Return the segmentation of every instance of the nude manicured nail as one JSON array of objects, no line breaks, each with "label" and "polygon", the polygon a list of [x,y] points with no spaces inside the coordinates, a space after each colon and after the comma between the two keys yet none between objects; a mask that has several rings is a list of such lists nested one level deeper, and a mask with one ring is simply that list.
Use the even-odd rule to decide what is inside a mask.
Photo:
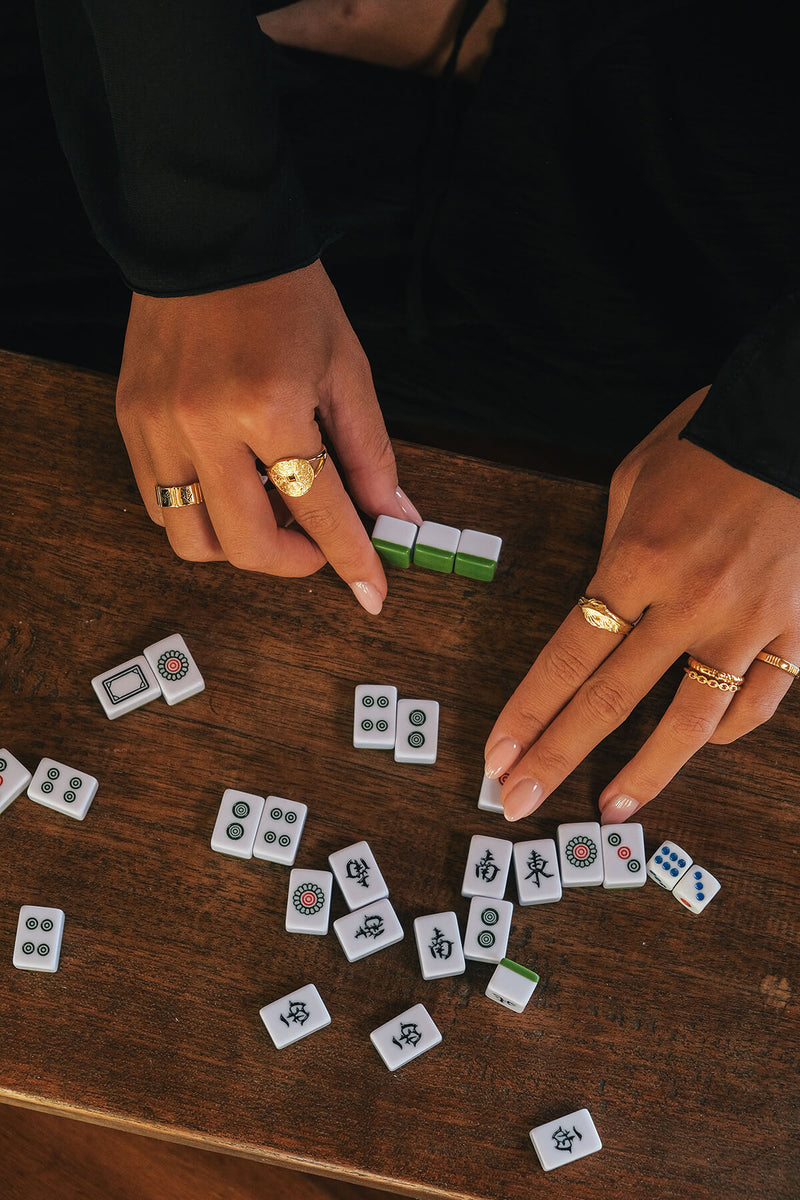
[{"label": "nude manicured nail", "polygon": [[368,582],[355,582],[350,585],[353,592],[360,605],[371,615],[377,615],[381,612],[383,604],[383,600],[379,591],[374,585]]},{"label": "nude manicured nail", "polygon": [[518,758],[522,748],[521,744],[511,738],[504,738],[493,746],[491,750],[486,754],[485,765],[485,775],[489,778],[495,778],[509,770]]},{"label": "nude manicured nail", "polygon": [[423,518],[400,486],[395,489],[395,496],[401,511],[406,519],[411,521],[416,524],[421,525],[423,522]]},{"label": "nude manicured nail", "polygon": [[523,779],[514,786],[508,798],[503,798],[504,814],[508,821],[516,821],[530,814],[540,805],[544,797],[543,786],[538,782],[531,779]]},{"label": "nude manicured nail", "polygon": [[633,814],[640,806],[639,802],[627,795],[621,795],[614,797],[601,811],[601,824],[606,824],[622,822]]}]

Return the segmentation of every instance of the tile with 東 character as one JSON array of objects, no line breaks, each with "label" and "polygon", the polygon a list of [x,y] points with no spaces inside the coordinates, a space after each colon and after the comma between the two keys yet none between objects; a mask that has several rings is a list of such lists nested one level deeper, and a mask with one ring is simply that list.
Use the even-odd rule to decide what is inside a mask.
[{"label": "tile with \u6771 character", "polygon": [[78,820],[84,819],[97,791],[98,781],[92,776],[49,758],[42,758],[27,789],[27,795],[35,802],[68,815]]},{"label": "tile with \u6771 character", "polygon": [[289,866],[294,865],[307,813],[307,806],[303,803],[271,795],[266,798],[253,846],[253,856],[260,859]]},{"label": "tile with \u6771 character", "polygon": [[556,902],[562,899],[562,888],[555,840],[546,838],[514,843],[513,856],[519,902],[523,906],[546,903]]}]

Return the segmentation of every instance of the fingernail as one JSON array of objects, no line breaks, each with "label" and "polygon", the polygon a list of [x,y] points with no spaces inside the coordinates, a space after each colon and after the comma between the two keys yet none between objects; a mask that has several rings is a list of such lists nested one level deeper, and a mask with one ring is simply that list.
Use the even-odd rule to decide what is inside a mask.
[{"label": "fingernail", "polygon": [[521,743],[509,738],[503,738],[486,754],[485,763],[485,775],[489,778],[494,778],[508,771],[518,758],[522,748]]},{"label": "fingernail", "polygon": [[423,518],[400,486],[395,489],[395,496],[399,506],[405,518],[419,525],[423,524]]},{"label": "fingernail", "polygon": [[516,821],[533,812],[541,803],[544,797],[543,786],[538,782],[531,779],[523,779],[514,786],[508,798],[503,798],[504,814],[508,821]]},{"label": "fingernail", "polygon": [[634,813],[640,806],[639,802],[627,795],[620,795],[615,797],[602,808],[601,815],[601,824],[606,824],[622,822]]},{"label": "fingernail", "polygon": [[381,612],[383,604],[383,599],[377,588],[372,583],[360,581],[350,584],[351,589],[359,603],[366,611],[372,615],[377,615]]}]

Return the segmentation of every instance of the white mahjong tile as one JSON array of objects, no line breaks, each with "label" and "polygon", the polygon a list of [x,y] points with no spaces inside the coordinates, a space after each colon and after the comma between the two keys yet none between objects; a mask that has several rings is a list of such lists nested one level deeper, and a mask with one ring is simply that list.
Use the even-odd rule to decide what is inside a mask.
[{"label": "white mahjong tile", "polygon": [[601,885],[603,881],[603,860],[600,835],[600,825],[596,822],[578,822],[560,825],[557,830],[561,879],[563,887],[587,886]]},{"label": "white mahjong tile", "polygon": [[494,779],[484,775],[479,794],[477,807],[481,810],[495,812],[502,814],[504,810],[501,797],[501,790],[510,772],[505,772]]},{"label": "white mahjong tile", "polygon": [[485,991],[487,997],[517,1013],[523,1012],[535,990],[540,978],[537,973],[505,957],[497,966]]},{"label": "white mahjong tile", "polygon": [[481,896],[497,898],[504,898],[513,847],[510,840],[475,834],[471,839],[460,893],[464,897]]},{"label": "white mahjong tile", "polygon": [[494,963],[500,962],[506,955],[514,904],[502,899],[488,899],[484,897],[472,897],[463,944],[464,959]]},{"label": "white mahjong tile", "polygon": [[57,908],[25,905],[20,908],[13,958],[13,965],[20,969],[47,972],[55,972],[58,968],[65,917],[64,911]]},{"label": "white mahjong tile", "polygon": [[404,936],[404,932],[389,899],[383,899],[338,918],[332,925],[348,961],[354,962],[402,940]]},{"label": "white mahjong tile", "polygon": [[142,654],[94,677],[90,682],[108,718],[113,720],[161,697],[161,689],[147,661]]},{"label": "white mahjong tile", "polygon": [[394,1071],[439,1044],[442,1040],[442,1036],[423,1004],[417,1004],[370,1033],[370,1039],[389,1070]]},{"label": "white mahjong tile", "polygon": [[7,749],[0,749],[0,812],[2,812],[26,789],[32,778],[31,774],[23,764]]},{"label": "white mahjong tile", "polygon": [[328,932],[333,877],[330,872],[322,870],[307,870],[295,868],[290,873],[287,902],[285,927],[288,932],[302,933],[323,936]]},{"label": "white mahjong tile", "polygon": [[678,882],[672,891],[673,896],[686,907],[696,914],[702,912],[710,901],[715,897],[720,890],[721,886],[718,880],[705,869],[694,863]]},{"label": "white mahjong tile", "polygon": [[424,520],[418,531],[414,548],[413,559],[414,565],[446,573],[452,572],[461,532],[458,528]]},{"label": "white mahjong tile", "polygon": [[78,820],[83,820],[97,791],[98,781],[92,776],[49,758],[42,758],[27,789],[27,793],[30,799],[45,806],[64,813]]},{"label": "white mahjong tile", "polygon": [[307,806],[303,803],[271,795],[266,798],[253,846],[253,855],[257,858],[290,866],[294,863],[307,814]]},{"label": "white mahjong tile", "polygon": [[397,688],[391,685],[373,684],[359,684],[355,690],[353,737],[354,748],[393,750],[395,743],[397,698]]},{"label": "white mahjong tile", "polygon": [[331,1017],[315,985],[309,984],[261,1008],[259,1014],[276,1048],[281,1049],[331,1024]]},{"label": "white mahjong tile", "polygon": [[663,841],[647,863],[647,875],[667,890],[672,891],[678,882],[691,866],[693,861],[691,857],[676,844],[670,841]]},{"label": "white mahjong tile", "polygon": [[555,840],[546,838],[514,843],[513,855],[519,903],[524,906],[535,904],[558,902],[562,897],[562,887]]},{"label": "white mahjong tile", "polygon": [[419,527],[412,522],[382,514],[378,516],[371,537],[372,542],[379,555],[391,565],[406,568],[411,565],[413,549]]},{"label": "white mahjong tile", "polygon": [[353,910],[388,896],[389,890],[368,843],[364,840],[343,848],[329,855],[328,861],[349,909]]},{"label": "white mahjong tile", "polygon": [[265,804],[264,797],[234,789],[226,789],[222,796],[211,839],[211,848],[217,852],[248,859],[252,857],[256,835]]},{"label": "white mahjong tile", "polygon": [[426,980],[453,976],[463,974],[466,968],[460,932],[456,912],[448,911],[417,917],[414,921],[414,931],[422,976]]},{"label": "white mahjong tile", "polygon": [[438,743],[439,703],[432,700],[422,700],[400,699],[397,705],[397,722],[394,755],[396,762],[433,764],[436,760]]},{"label": "white mahjong tile", "polygon": [[577,1160],[602,1149],[602,1144],[589,1112],[584,1108],[556,1120],[545,1123],[530,1131],[531,1142],[541,1165],[546,1172],[571,1161]]},{"label": "white mahjong tile", "polygon": [[646,882],[647,876],[643,826],[637,822],[603,825],[601,833],[604,875],[603,884],[604,888],[621,888],[642,887]]},{"label": "white mahjong tile", "polygon": [[144,654],[154,673],[167,705],[174,705],[204,690],[205,682],[185,641],[180,634],[173,634],[145,648]]}]

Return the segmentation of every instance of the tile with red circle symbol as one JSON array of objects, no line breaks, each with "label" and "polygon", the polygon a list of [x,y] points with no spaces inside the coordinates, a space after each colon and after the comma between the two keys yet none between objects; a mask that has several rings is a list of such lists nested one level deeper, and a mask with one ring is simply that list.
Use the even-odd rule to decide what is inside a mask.
[{"label": "tile with red circle symbol", "polygon": [[480,810],[495,812],[502,814],[504,811],[501,796],[501,790],[510,772],[505,772],[500,776],[496,778],[483,777],[478,799],[477,806]]},{"label": "tile with red circle symbol", "polygon": [[602,827],[602,845],[604,876],[602,885],[606,888],[632,888],[644,886],[647,878],[646,858],[643,829],[642,825],[637,823],[608,824]]},{"label": "tile with red circle symbol", "polygon": [[333,876],[331,872],[322,870],[308,870],[296,868],[290,872],[285,927],[288,932],[318,935],[324,935],[328,933]]},{"label": "tile with red circle symbol", "polygon": [[180,634],[173,634],[145,648],[144,657],[154,672],[162,693],[168,705],[173,705],[189,698],[204,689],[205,682],[185,641]]},{"label": "tile with red circle symbol", "polygon": [[604,876],[599,822],[578,822],[559,825],[557,831],[562,887],[602,885]]},{"label": "tile with red circle symbol", "polygon": [[26,789],[33,776],[20,761],[6,749],[0,749],[0,814]]}]

